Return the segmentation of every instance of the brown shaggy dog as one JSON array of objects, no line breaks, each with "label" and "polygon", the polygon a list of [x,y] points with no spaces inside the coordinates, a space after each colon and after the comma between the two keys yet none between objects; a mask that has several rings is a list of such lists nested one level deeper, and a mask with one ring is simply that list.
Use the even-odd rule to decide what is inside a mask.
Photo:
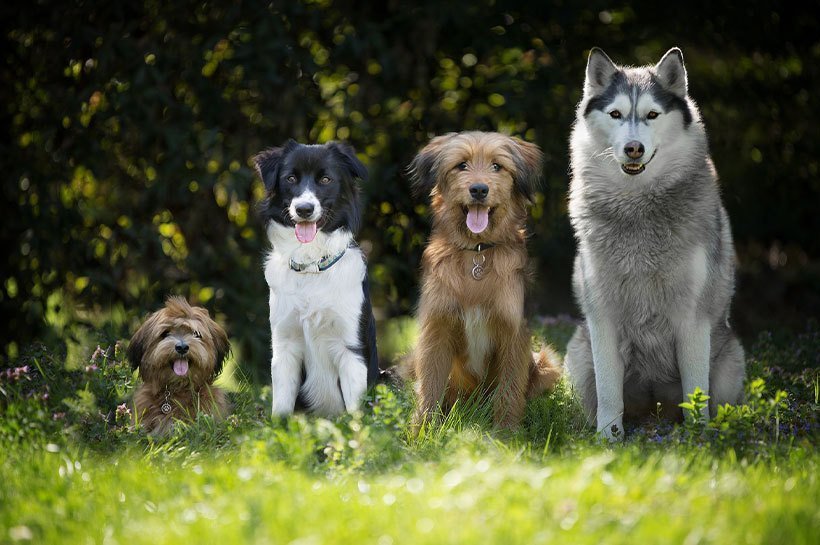
[{"label": "brown shaggy dog", "polygon": [[213,384],[230,349],[228,338],[222,327],[211,319],[206,308],[192,307],[183,297],[173,296],[168,299],[165,307],[150,315],[130,340],[127,355],[133,369],[138,369],[143,382],[134,394],[134,420],[150,433],[157,435],[166,435],[171,431],[175,420],[193,421],[199,411],[220,420],[229,414],[229,403],[224,392]]},{"label": "brown shaggy dog", "polygon": [[478,390],[492,395],[494,423],[506,429],[517,425],[523,415],[526,399],[554,386],[560,375],[560,359],[550,347],[537,354],[532,354],[530,335],[524,314],[525,286],[527,275],[527,255],[524,226],[532,193],[541,171],[542,153],[536,145],[498,133],[464,132],[435,137],[415,157],[408,170],[417,192],[432,195],[433,224],[431,238],[423,254],[422,291],[418,311],[420,330],[418,344],[409,359],[409,374],[417,380],[418,404],[413,424],[418,427],[441,400],[446,411],[460,398]]}]

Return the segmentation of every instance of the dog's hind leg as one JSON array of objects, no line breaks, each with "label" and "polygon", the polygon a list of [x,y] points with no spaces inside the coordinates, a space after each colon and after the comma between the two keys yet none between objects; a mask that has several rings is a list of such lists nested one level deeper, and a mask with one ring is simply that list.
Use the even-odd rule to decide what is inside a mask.
[{"label": "dog's hind leg", "polygon": [[532,353],[533,362],[530,371],[526,399],[531,399],[546,391],[552,391],[560,379],[562,372],[562,357],[549,345],[545,345],[540,352],[536,352]]}]

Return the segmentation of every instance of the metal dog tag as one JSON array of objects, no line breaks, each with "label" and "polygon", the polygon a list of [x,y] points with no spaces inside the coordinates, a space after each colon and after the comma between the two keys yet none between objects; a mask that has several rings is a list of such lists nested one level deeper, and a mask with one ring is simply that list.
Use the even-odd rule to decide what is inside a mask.
[{"label": "metal dog tag", "polygon": [[167,414],[171,412],[172,408],[171,404],[170,403],[166,401],[161,405],[160,409],[163,414]]},{"label": "metal dog tag", "polygon": [[473,267],[471,272],[472,276],[475,280],[480,280],[484,273],[484,264],[486,261],[486,257],[479,252],[473,258]]}]

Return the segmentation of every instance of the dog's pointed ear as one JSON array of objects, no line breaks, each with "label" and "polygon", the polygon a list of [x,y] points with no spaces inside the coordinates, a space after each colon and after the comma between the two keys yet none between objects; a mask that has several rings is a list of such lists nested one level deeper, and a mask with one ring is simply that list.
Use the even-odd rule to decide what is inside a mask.
[{"label": "dog's pointed ear", "polygon": [[126,351],[126,356],[130,363],[132,371],[138,369],[142,361],[151,339],[153,330],[157,319],[157,313],[153,313],[146,319],[132,337]]},{"label": "dog's pointed ear", "polygon": [[655,66],[654,69],[662,86],[666,89],[682,98],[686,98],[688,85],[687,74],[682,53],[680,49],[676,47],[669,50]]},{"label": "dog's pointed ear", "polygon": [[586,70],[586,78],[584,86],[584,96],[593,96],[601,93],[607,88],[614,74],[618,72],[618,68],[606,53],[601,48],[593,47],[590,52],[588,59]]},{"label": "dog's pointed ear", "polygon": [[523,140],[516,137],[511,137],[512,146],[511,155],[515,164],[514,183],[515,187],[521,195],[525,197],[528,201],[532,201],[532,194],[539,188],[543,173],[543,166],[544,156],[540,148],[535,144]]},{"label": "dog's pointed ear", "polygon": [[290,138],[283,146],[279,147],[269,148],[260,152],[252,159],[257,172],[264,185],[267,192],[272,193],[276,192],[279,176],[279,168],[282,158],[291,150],[299,144]]},{"label": "dog's pointed ear", "polygon": [[356,155],[355,149],[349,144],[342,142],[330,142],[328,147],[341,161],[352,178],[362,180],[366,180],[368,176],[368,172],[366,168]]},{"label": "dog's pointed ear", "polygon": [[456,133],[450,133],[443,135],[434,137],[425,147],[421,149],[408,166],[406,172],[411,181],[413,194],[416,198],[429,196],[433,189],[437,184],[440,167],[441,151],[444,146]]}]

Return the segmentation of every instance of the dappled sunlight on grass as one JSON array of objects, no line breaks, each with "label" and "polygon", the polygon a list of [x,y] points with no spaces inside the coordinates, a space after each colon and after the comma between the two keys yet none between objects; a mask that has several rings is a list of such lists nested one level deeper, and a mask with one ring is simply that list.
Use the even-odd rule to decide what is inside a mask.
[{"label": "dappled sunlight on grass", "polygon": [[[94,351],[83,368],[69,371],[46,348],[31,352],[14,367],[0,373],[0,442],[11,447],[0,451],[0,541],[7,539],[49,543],[97,541],[159,544],[186,542],[243,543],[292,542],[529,543],[559,540],[570,543],[811,543],[820,492],[818,480],[817,368],[807,367],[817,336],[811,330],[788,341],[762,336],[750,354],[752,376],[747,386],[748,403],[712,425],[673,426],[655,421],[628,430],[624,445],[601,444],[589,428],[567,382],[529,402],[522,425],[514,432],[492,428],[491,401],[477,397],[461,400],[449,413],[437,415],[414,437],[408,429],[414,402],[410,385],[396,389],[381,385],[370,392],[360,411],[330,420],[300,413],[286,419],[270,418],[270,386],[250,386],[240,374],[231,378],[234,413],[221,423],[202,415],[190,424],[179,423],[170,437],[158,440],[131,426],[122,406],[111,412],[133,388],[131,372],[118,346]],[[565,337],[568,327],[562,321],[539,328],[534,342]]]}]

